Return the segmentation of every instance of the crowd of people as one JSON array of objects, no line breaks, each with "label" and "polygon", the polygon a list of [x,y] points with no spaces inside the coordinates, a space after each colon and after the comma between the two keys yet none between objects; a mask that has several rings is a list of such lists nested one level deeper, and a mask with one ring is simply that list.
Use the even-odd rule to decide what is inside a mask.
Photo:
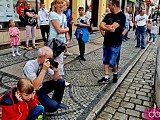
[{"label": "crowd of people", "polygon": [[[26,35],[26,49],[29,50],[29,37],[32,33],[32,48],[35,49],[36,27],[40,28],[44,46],[38,49],[37,54],[37,58],[34,60],[30,60],[24,65],[23,70],[23,78],[18,81],[17,85],[11,90],[0,98],[2,108],[3,106],[2,115],[2,119],[23,119],[34,120],[41,114],[45,111],[48,112],[54,112],[61,108],[66,108],[69,107],[61,102],[63,97],[65,87],[71,84],[67,82],[62,78],[65,74],[63,61],[65,57],[73,54],[68,51],[69,44],[72,37],[72,27],[73,23],[76,27],[76,30],[74,34],[78,42],[79,48],[79,54],[75,59],[86,61],[85,56],[85,45],[89,40],[89,34],[93,34],[91,22],[92,17],[91,10],[91,6],[89,7],[87,12],[85,13],[84,7],[78,7],[79,16],[76,23],[73,22],[73,16],[70,8],[69,7],[70,3],[69,0],[53,0],[50,10],[47,10],[44,3],[41,3],[41,7],[38,13],[33,9],[31,9],[31,4],[28,0],[24,9],[24,13],[23,18],[25,15]],[[155,42],[157,34],[157,25],[156,21],[149,19],[145,13],[145,9],[141,9],[139,12],[135,11],[134,15],[131,7],[126,7],[126,11],[124,14],[120,8],[120,2],[117,0],[110,0],[109,5],[106,10],[102,17],[102,21],[100,24],[100,32],[104,38],[103,45],[103,53],[104,75],[101,79],[96,82],[101,83],[105,83],[110,81],[109,70],[110,66],[112,68],[113,76],[112,82],[115,83],[118,81],[118,66],[120,58],[120,54],[122,42],[130,40],[128,33],[133,27],[133,32],[135,29],[136,41],[137,41],[135,47],[138,48],[145,49],[146,43]],[[21,55],[19,52],[20,38],[20,33],[19,28],[15,27],[15,23],[12,19],[9,22],[10,29],[9,27],[10,44],[12,47],[12,56]],[[48,47],[48,43],[52,42],[55,38],[66,44],[66,49],[53,59],[54,54],[52,48]],[[50,80],[43,82],[46,75],[50,76]],[[52,97],[48,96],[49,93],[54,91]],[[7,116],[8,113],[12,116]],[[16,111],[20,111],[17,114]],[[19,104],[21,107],[19,108]]]}]

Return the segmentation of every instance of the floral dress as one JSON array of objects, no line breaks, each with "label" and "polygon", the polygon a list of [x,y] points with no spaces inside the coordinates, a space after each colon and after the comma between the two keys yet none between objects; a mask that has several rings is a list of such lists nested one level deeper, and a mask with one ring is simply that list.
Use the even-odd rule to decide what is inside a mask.
[{"label": "floral dress", "polygon": [[10,43],[11,46],[16,46],[21,44],[20,41],[20,32],[18,28],[16,27],[10,27],[9,29]]}]

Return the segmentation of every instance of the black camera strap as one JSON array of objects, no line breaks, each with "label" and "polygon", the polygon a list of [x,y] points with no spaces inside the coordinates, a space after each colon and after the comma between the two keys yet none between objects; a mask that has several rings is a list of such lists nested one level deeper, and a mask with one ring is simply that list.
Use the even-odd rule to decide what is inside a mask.
[{"label": "black camera strap", "polygon": [[42,69],[42,65],[44,64],[40,64],[36,73],[37,76],[37,78]]}]

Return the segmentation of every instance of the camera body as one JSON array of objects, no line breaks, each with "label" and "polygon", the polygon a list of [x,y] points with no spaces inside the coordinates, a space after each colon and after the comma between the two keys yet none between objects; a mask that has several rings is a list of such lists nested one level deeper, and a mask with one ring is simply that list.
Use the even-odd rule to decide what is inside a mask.
[{"label": "camera body", "polygon": [[58,68],[58,62],[55,61],[54,58],[49,58],[50,65],[56,68]]}]

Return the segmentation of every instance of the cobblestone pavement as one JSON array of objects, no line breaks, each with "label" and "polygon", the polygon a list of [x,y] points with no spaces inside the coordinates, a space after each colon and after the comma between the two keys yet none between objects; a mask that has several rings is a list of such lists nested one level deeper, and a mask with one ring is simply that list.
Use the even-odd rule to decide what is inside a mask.
[{"label": "cobblestone pavement", "polygon": [[153,107],[153,99],[154,87],[153,89],[154,82],[154,78],[156,63],[156,56],[158,43],[158,41],[156,45],[152,45],[152,43],[141,57],[133,68],[126,77],[122,83],[118,88],[111,98],[106,104],[103,109],[98,116],[96,120],[143,120],[144,118],[144,110],[149,107]]},{"label": "cobblestone pavement", "polygon": [[[90,42],[86,44],[86,56],[85,54],[86,61],[75,60],[75,58],[78,54],[78,50],[77,41],[75,40],[72,41],[69,50],[75,54],[65,59],[65,67],[64,65],[65,73],[65,77],[66,81],[71,83],[71,87],[66,87],[62,103],[68,104],[69,108],[67,109],[60,109],[51,116],[46,116],[45,119],[48,120],[85,120],[90,113],[101,99],[106,92],[113,88],[115,84],[112,84],[112,80],[107,84],[101,85],[97,84],[97,80],[101,78],[104,74],[104,71],[102,61],[102,47],[103,39],[98,31],[97,33],[90,35]],[[15,85],[22,74],[22,68],[25,62],[31,59],[36,58],[36,49],[28,51],[26,50],[20,49],[21,56],[12,57],[10,52],[5,52],[0,51],[0,95]],[[144,50],[135,48],[136,41],[134,41],[134,34],[130,34],[131,40],[122,43],[121,58],[119,66],[119,76],[120,78],[133,61],[139,56],[141,52],[146,51]],[[132,98],[132,101],[134,101],[134,98],[142,98],[141,103],[143,99],[150,99],[144,96],[141,96],[143,90],[139,92],[135,90],[138,95]],[[134,80],[128,78],[128,82],[125,84],[123,83],[126,87],[131,84],[134,89],[136,85],[130,83]],[[114,113],[119,114],[123,114],[123,112],[114,111],[113,114],[107,114],[112,117]],[[134,90],[128,94],[125,98],[129,100],[130,95],[132,96]],[[143,86],[145,91],[148,83],[147,79]],[[144,72],[137,73],[137,81],[139,76],[139,75],[143,76]],[[132,114],[132,111],[127,108],[126,111]],[[143,104],[147,104],[150,100],[146,100]],[[144,76],[148,78],[148,75],[152,76],[152,73]],[[136,105],[133,107],[134,103],[131,107],[138,109]],[[138,69],[130,71],[133,75],[132,71],[136,71]],[[117,100],[121,101],[121,97]],[[125,105],[126,101],[121,105]],[[122,110],[126,107],[122,106]],[[122,115],[128,117],[130,115]],[[125,89],[119,89],[123,91]],[[123,96],[126,94],[123,92]],[[119,103],[117,102],[115,106]],[[139,112],[136,114],[140,114]],[[150,68],[154,69],[153,67]],[[146,94],[151,95],[152,94]],[[114,99],[114,97],[111,98]]]}]

